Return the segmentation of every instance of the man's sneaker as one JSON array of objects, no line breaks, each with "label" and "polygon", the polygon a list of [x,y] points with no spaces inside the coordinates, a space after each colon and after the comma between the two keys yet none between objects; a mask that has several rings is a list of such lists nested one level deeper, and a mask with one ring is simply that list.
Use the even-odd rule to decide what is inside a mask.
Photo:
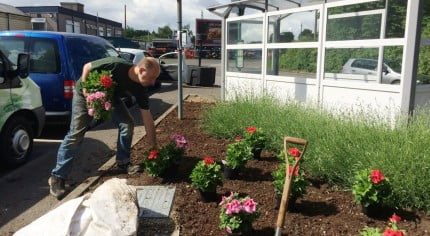
[{"label": "man's sneaker", "polygon": [[63,198],[66,192],[65,189],[65,182],[62,178],[51,175],[52,176],[48,179],[48,183],[50,187],[50,194],[57,198],[59,200]]},{"label": "man's sneaker", "polygon": [[130,163],[125,164],[117,165],[119,169],[123,171],[123,172],[128,174],[131,175],[135,174],[136,173],[141,171],[142,169],[140,165],[134,165]]}]

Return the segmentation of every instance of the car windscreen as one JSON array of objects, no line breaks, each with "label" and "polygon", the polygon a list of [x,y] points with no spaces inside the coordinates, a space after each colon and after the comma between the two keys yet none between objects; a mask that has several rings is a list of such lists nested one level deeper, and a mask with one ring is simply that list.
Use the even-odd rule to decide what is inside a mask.
[{"label": "car windscreen", "polygon": [[112,56],[119,56],[117,52],[111,45],[106,42],[108,41],[100,40],[95,40],[94,38],[78,37],[70,37],[66,39],[66,44],[68,52],[70,58],[69,59],[72,66],[74,70],[76,76],[80,76],[82,72],[83,65],[89,62],[99,59]]}]

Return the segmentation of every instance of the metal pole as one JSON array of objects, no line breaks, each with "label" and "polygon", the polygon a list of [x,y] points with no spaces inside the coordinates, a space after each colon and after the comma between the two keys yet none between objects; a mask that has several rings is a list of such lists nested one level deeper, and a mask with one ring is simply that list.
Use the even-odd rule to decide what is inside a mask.
[{"label": "metal pole", "polygon": [[402,66],[401,89],[401,111],[406,114],[412,115],[415,105],[415,99],[416,81],[418,66],[418,60],[421,38],[421,28],[423,17],[423,4],[424,0],[417,0],[415,1],[408,1],[407,8],[406,26],[405,33],[405,38],[406,42],[403,51]]},{"label": "metal pole", "polygon": [[183,99],[182,88],[182,79],[183,81],[182,74],[182,69],[183,71],[182,64],[183,59],[182,56],[182,2],[181,0],[177,0],[177,8],[178,28],[178,120],[182,120],[183,116],[182,97]]},{"label": "metal pole", "polygon": [[124,37],[126,37],[126,24],[127,26],[126,21],[126,4],[124,4]]}]

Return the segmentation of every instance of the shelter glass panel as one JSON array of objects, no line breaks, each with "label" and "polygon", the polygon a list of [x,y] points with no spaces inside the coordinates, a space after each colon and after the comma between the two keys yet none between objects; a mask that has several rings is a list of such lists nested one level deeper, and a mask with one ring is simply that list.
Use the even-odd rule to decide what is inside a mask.
[{"label": "shelter glass panel", "polygon": [[[426,45],[428,46],[422,46],[420,47],[420,51],[418,67],[418,80],[423,84],[430,84],[430,45]],[[430,39],[430,38],[428,39],[429,41]]]},{"label": "shelter glass panel", "polygon": [[329,48],[331,49],[326,49],[325,58],[325,64],[324,79],[340,80],[345,81],[351,81],[369,83],[378,83],[377,68],[378,60],[379,48],[349,48],[333,49]]},{"label": "shelter glass panel", "polygon": [[277,43],[300,42],[314,42],[318,41],[318,29],[320,14],[318,10],[309,11],[294,13],[289,13],[280,15],[270,16],[269,18],[268,41],[270,43]]},{"label": "shelter glass panel", "polygon": [[[349,40],[376,39],[381,37],[381,29],[382,15],[381,11],[384,11],[385,7],[385,3],[379,1],[377,2],[366,3],[329,8],[328,10],[326,38],[328,41]],[[375,10],[381,10],[376,12]]]},{"label": "shelter glass panel", "polygon": [[228,40],[228,44],[258,44],[262,43],[263,35],[262,33],[263,29],[263,18],[259,16],[259,18],[239,20],[237,21],[228,22],[228,34],[227,36]]},{"label": "shelter glass panel", "polygon": [[234,49],[232,50],[227,50],[228,59],[227,60],[227,72],[239,72],[257,74],[262,74],[262,49]]},{"label": "shelter glass panel", "polygon": [[293,48],[289,49],[269,49],[267,53],[267,74],[300,78],[316,78],[318,49],[316,48]]},{"label": "shelter glass panel", "polygon": [[387,84],[399,85],[401,77],[402,71],[403,46],[388,46],[384,47],[384,63],[382,69],[382,83]]}]

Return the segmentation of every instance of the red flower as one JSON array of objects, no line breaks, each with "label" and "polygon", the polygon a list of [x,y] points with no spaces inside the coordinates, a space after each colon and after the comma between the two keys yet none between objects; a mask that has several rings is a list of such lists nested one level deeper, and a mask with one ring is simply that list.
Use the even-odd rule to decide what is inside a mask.
[{"label": "red flower", "polygon": [[100,77],[100,81],[105,88],[110,88],[112,85],[112,78],[106,75],[104,75]]},{"label": "red flower", "polygon": [[399,216],[394,213],[389,220],[394,223],[399,223],[401,221],[401,217]]},{"label": "red flower", "polygon": [[383,236],[404,236],[404,233],[401,231],[397,231],[390,228],[388,228],[383,232]]},{"label": "red flower", "polygon": [[234,140],[235,141],[241,141],[242,139],[242,137],[241,136],[237,136]]},{"label": "red flower", "polygon": [[160,151],[156,150],[152,150],[151,152],[150,150],[150,156],[149,154],[148,159],[152,160],[150,159],[156,159],[158,156],[158,152]]},{"label": "red flower", "polygon": [[375,184],[377,184],[383,180],[384,180],[384,177],[381,171],[379,170],[372,170],[371,173],[371,181]]},{"label": "red flower", "polygon": [[288,151],[291,155],[295,157],[296,161],[297,161],[300,156],[300,151],[296,148],[290,148]]},{"label": "red flower", "polygon": [[214,163],[214,160],[213,159],[209,157],[205,157],[204,160],[204,162],[206,166],[210,165]]},{"label": "red flower", "polygon": [[291,177],[292,172],[294,175],[295,176],[297,176],[298,175],[299,167],[296,167],[294,171],[294,174],[293,171],[293,167],[291,164],[289,167],[289,176]]},{"label": "red flower", "polygon": [[247,128],[247,132],[250,133],[255,133],[256,131],[256,127],[252,126],[251,126]]}]

